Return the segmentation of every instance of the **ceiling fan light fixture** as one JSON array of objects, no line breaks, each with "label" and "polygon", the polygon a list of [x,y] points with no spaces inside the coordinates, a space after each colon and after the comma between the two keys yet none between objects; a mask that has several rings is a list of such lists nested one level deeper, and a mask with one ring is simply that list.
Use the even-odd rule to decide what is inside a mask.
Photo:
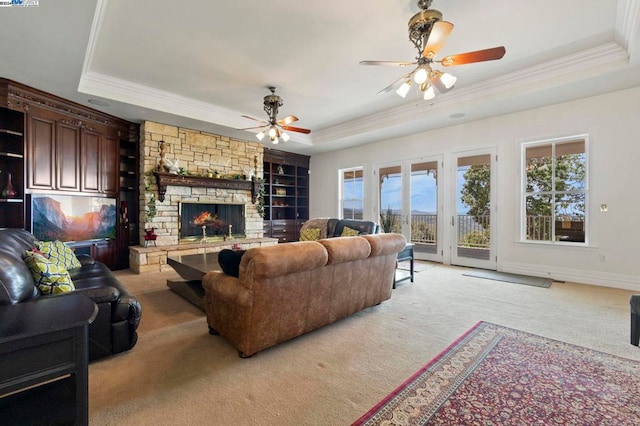
[{"label": "ceiling fan light fixture", "polygon": [[432,85],[430,85],[422,92],[424,92],[423,99],[425,100],[429,100],[435,98],[435,91]]},{"label": "ceiling fan light fixture", "polygon": [[448,73],[443,73],[440,75],[440,79],[443,85],[448,89],[452,88],[458,79],[454,76]]},{"label": "ceiling fan light fixture", "polygon": [[283,142],[287,142],[290,138],[290,137],[287,133],[283,131],[282,133],[281,131],[281,135],[280,135],[283,141]]},{"label": "ceiling fan light fixture", "polygon": [[416,83],[420,85],[427,81],[428,79],[428,71],[425,66],[421,66],[413,73],[413,78],[415,82]]},{"label": "ceiling fan light fixture", "polygon": [[263,131],[260,132],[256,134],[256,138],[260,141],[262,141],[263,140],[265,136],[265,132]]},{"label": "ceiling fan light fixture", "polygon": [[410,89],[411,85],[411,81],[412,80],[408,79],[396,90],[396,93],[404,99],[407,95]]},{"label": "ceiling fan light fixture", "polygon": [[268,134],[271,139],[272,140],[278,136],[278,132],[275,126],[271,126],[268,131]]}]

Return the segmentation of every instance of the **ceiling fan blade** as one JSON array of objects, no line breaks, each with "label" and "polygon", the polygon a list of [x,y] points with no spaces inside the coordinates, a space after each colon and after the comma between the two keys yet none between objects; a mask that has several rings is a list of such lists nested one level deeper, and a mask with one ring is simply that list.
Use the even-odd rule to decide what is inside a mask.
[{"label": "ceiling fan blade", "polygon": [[283,125],[287,125],[291,123],[299,120],[296,116],[290,115],[286,117],[277,121],[276,123],[282,126]]},{"label": "ceiling fan blade", "polygon": [[411,71],[389,85],[381,90],[377,93],[378,95],[386,93],[390,91],[396,86],[410,77],[413,72],[414,71]]},{"label": "ceiling fan blade", "polygon": [[403,67],[408,66],[415,65],[418,63],[416,62],[408,62],[386,61],[362,61],[361,60],[360,65],[372,65],[393,66],[399,66]]},{"label": "ceiling fan blade", "polygon": [[301,133],[307,134],[311,133],[311,130],[302,128],[284,125],[280,127],[284,130]]},{"label": "ceiling fan blade", "polygon": [[446,21],[438,21],[433,26],[422,54],[426,59],[432,59],[441,49],[454,27],[454,24]]},{"label": "ceiling fan blade", "polygon": [[470,52],[448,56],[439,61],[442,66],[454,66],[472,63],[496,60],[500,59],[505,55],[506,51],[505,46],[502,46],[493,48]]},{"label": "ceiling fan blade", "polygon": [[268,124],[269,123],[264,120],[257,119],[250,116],[245,115],[241,115],[242,117],[255,121],[266,124]]},{"label": "ceiling fan blade", "polygon": [[247,128],[235,129],[240,131],[245,130],[250,130],[259,129],[265,127],[265,125],[260,125],[262,126],[251,127]]}]

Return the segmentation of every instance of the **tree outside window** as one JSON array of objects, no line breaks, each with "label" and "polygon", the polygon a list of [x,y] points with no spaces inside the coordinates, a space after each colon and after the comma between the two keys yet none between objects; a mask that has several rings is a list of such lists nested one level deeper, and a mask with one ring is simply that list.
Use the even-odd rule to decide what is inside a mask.
[{"label": "tree outside window", "polygon": [[586,239],[586,211],[587,169],[586,138],[581,137],[568,140],[527,144],[523,145],[524,153],[524,228],[524,239],[528,241],[571,242],[585,243]]}]

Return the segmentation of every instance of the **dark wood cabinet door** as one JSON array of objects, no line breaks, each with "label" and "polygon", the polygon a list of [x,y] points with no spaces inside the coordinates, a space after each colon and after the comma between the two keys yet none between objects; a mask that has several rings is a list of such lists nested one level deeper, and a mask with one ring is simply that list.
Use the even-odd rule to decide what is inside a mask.
[{"label": "dark wood cabinet door", "polygon": [[58,123],[56,149],[57,189],[64,190],[76,191],[80,190],[80,169],[79,165],[80,161],[80,132],[79,128],[62,123]]},{"label": "dark wood cabinet door", "polygon": [[117,245],[112,241],[104,241],[102,242],[93,242],[91,249],[91,256],[96,260],[105,263],[111,269],[114,265],[114,261],[115,255],[114,251]]},{"label": "dark wood cabinet door", "polygon": [[114,194],[118,191],[119,177],[119,139],[106,136],[102,138],[102,153],[101,176],[102,192],[110,194]]},{"label": "dark wood cabinet door", "polygon": [[82,159],[81,190],[84,192],[99,192],[101,188],[100,183],[101,178],[100,171],[100,150],[101,134],[87,130],[82,130],[81,135],[81,153]]},{"label": "dark wood cabinet door", "polygon": [[28,164],[28,173],[27,186],[31,189],[54,189],[55,185],[54,160],[55,150],[55,121],[50,119],[43,118],[30,115],[29,120],[28,152],[27,156]]}]

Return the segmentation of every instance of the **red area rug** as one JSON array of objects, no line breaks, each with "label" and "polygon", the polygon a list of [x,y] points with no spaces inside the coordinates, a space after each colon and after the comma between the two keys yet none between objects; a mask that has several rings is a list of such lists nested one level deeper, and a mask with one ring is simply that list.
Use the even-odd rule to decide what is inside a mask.
[{"label": "red area rug", "polygon": [[581,347],[485,322],[479,322],[359,419],[352,425],[640,425],[640,363]]}]

